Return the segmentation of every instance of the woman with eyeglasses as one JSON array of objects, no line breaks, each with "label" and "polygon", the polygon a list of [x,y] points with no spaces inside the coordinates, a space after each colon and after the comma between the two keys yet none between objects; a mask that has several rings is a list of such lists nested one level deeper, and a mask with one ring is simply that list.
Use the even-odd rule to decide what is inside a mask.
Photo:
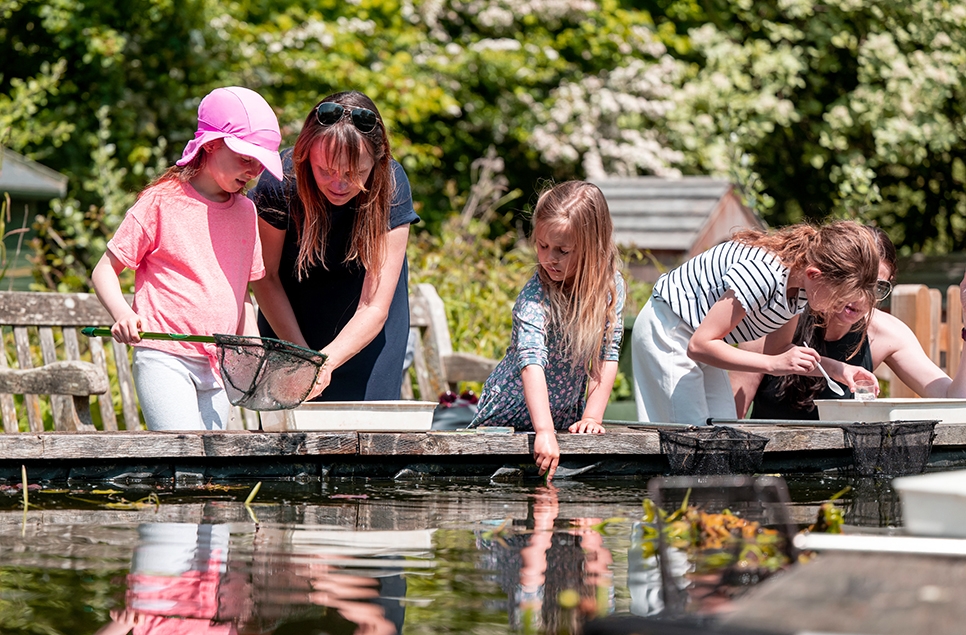
[{"label": "woman with eyeglasses", "polygon": [[329,401],[392,400],[400,397],[409,320],[406,249],[410,224],[420,221],[413,208],[409,181],[401,165],[392,158],[387,131],[374,103],[364,94],[354,91],[334,94],[323,99],[309,112],[294,147],[282,152],[284,179],[262,177],[250,194],[257,207],[266,277],[253,286],[260,313],[258,323],[262,335],[286,340],[327,354],[327,360],[310,398]]},{"label": "woman with eyeglasses", "polygon": [[[847,305],[843,310],[828,317],[824,327],[813,313],[807,312],[789,327],[794,342],[806,341],[821,353],[823,365],[832,378],[846,376],[856,372],[858,367],[870,373],[884,362],[900,380],[921,396],[933,398],[966,397],[966,353],[962,359],[954,380],[931,361],[910,328],[894,316],[875,307],[868,322],[863,319],[868,312],[866,307]],[[775,376],[750,373],[731,373],[737,413],[746,413],[751,405],[751,419],[789,419],[800,420],[819,419],[814,399],[853,398],[848,385],[839,382],[845,393],[841,397],[832,392],[822,377],[798,375]],[[869,226],[874,236],[880,256],[879,277],[875,296],[880,303],[890,295],[897,270],[896,248],[883,230]],[[788,333],[776,332],[766,338],[741,346],[769,350],[787,343]],[[966,278],[963,279],[964,303],[966,307]]]}]

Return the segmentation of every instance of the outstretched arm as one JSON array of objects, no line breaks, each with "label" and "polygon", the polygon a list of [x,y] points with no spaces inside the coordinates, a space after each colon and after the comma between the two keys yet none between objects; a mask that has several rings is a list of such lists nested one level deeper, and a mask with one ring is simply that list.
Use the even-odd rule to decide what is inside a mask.
[{"label": "outstretched arm", "polygon": [[763,372],[776,375],[808,373],[813,370],[820,357],[814,350],[793,346],[778,354],[771,355],[735,348],[723,340],[747,314],[732,290],[729,290],[713,305],[700,325],[696,328],[688,346],[688,354],[693,360],[728,370]]},{"label": "outstretched arm", "polygon": [[559,462],[560,453],[550,407],[549,395],[544,368],[535,364],[531,364],[524,367],[521,373],[523,384],[525,401],[531,418],[532,425],[536,434],[534,441],[534,457],[540,475],[546,474],[546,479],[548,483],[552,478]]}]

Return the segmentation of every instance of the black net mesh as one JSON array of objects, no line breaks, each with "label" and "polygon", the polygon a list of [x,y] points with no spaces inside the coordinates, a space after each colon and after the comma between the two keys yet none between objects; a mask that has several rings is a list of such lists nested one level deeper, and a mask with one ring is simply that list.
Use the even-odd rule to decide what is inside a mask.
[{"label": "black net mesh", "polygon": [[294,408],[305,400],[312,388],[326,357],[321,353],[278,340],[270,338],[215,334],[215,339],[218,346],[221,375],[230,401],[234,405],[260,411]]},{"label": "black net mesh", "polygon": [[931,453],[937,420],[914,421],[863,422],[852,424],[842,425],[846,447],[852,448],[854,470],[860,476],[896,476],[922,473]]},{"label": "black net mesh", "polygon": [[661,451],[667,457],[671,474],[684,475],[709,475],[752,474],[760,471],[767,438],[727,426],[707,426],[691,430],[681,431],[659,430]]}]

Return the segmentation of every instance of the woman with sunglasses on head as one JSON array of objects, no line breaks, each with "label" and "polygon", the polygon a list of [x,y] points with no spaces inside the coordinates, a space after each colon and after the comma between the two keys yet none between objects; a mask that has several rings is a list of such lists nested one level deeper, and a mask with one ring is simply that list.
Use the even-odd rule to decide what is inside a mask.
[{"label": "woman with sunglasses on head", "polygon": [[329,401],[399,399],[409,326],[406,250],[409,225],[419,220],[413,208],[409,181],[401,165],[392,159],[386,127],[373,102],[361,92],[336,93],[320,101],[308,115],[294,147],[282,152],[284,179],[262,178],[250,194],[257,207],[266,277],[252,286],[259,308],[259,328],[263,336],[275,337],[322,352],[328,356],[311,397]]},{"label": "woman with sunglasses on head", "polygon": [[[828,317],[824,326],[813,312],[806,312],[784,332],[778,331],[759,341],[741,345],[745,348],[770,350],[788,343],[788,332],[793,332],[792,342],[806,341],[821,353],[823,365],[832,377],[870,375],[879,364],[885,363],[899,379],[922,397],[939,398],[949,397],[966,398],[966,350],[963,355],[956,377],[952,379],[929,359],[911,329],[895,316],[875,308],[867,323],[863,318],[868,314],[867,307],[847,305],[843,310]],[[831,390],[821,376],[789,375],[779,377],[752,373],[731,373],[738,414],[746,413],[751,405],[750,419],[789,419],[800,420],[819,419],[814,399],[853,398],[849,385],[839,382],[845,393],[841,398]],[[880,256],[879,277],[875,296],[880,303],[891,293],[897,269],[896,248],[883,230],[868,226],[874,237]],[[960,293],[966,309],[966,276]]]}]

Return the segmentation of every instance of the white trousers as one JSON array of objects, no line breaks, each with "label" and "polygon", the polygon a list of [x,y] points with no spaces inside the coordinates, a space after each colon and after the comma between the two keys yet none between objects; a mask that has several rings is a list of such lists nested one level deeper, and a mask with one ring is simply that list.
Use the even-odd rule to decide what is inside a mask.
[{"label": "white trousers", "polygon": [[133,373],[141,410],[149,430],[224,430],[227,426],[231,412],[231,404],[225,391],[216,378],[207,359],[185,357],[142,347],[134,347]]},{"label": "white trousers", "polygon": [[692,360],[687,353],[687,347],[694,330],[671,310],[667,303],[652,296],[641,311],[634,324],[632,334],[632,359],[635,397],[639,421],[683,423],[705,426],[709,417],[728,419],[736,418],[735,400],[727,371],[722,369]]}]

